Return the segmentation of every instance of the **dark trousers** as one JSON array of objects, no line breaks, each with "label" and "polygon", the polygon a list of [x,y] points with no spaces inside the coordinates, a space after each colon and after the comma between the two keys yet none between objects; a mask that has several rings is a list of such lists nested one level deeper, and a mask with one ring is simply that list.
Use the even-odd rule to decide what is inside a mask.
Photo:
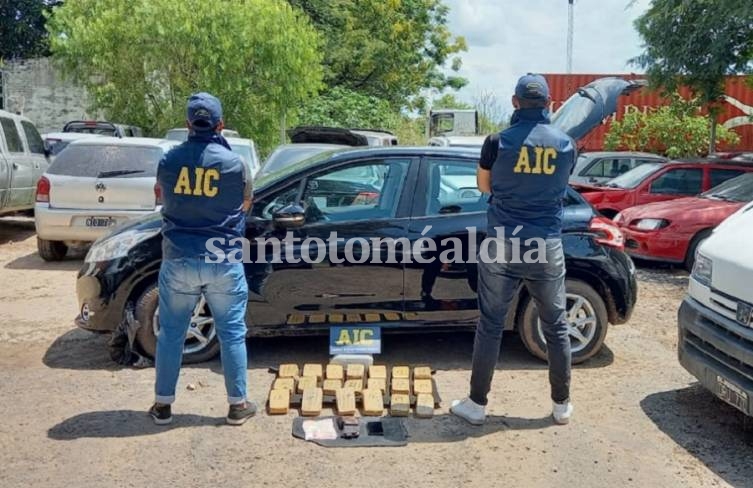
[{"label": "dark trousers", "polygon": [[[496,364],[499,356],[504,324],[511,303],[516,295],[522,280],[537,305],[547,346],[552,401],[561,403],[569,399],[571,371],[571,353],[566,316],[565,263],[561,239],[547,239],[546,244],[546,263],[513,263],[512,242],[496,240],[490,243],[488,258],[494,260],[499,256],[504,256],[504,263],[494,262],[484,262],[484,256],[479,255],[478,272],[478,297],[480,316],[476,331],[473,354],[470,398],[477,404],[486,405]],[[534,248],[521,244],[519,256],[521,261],[527,251]]]}]

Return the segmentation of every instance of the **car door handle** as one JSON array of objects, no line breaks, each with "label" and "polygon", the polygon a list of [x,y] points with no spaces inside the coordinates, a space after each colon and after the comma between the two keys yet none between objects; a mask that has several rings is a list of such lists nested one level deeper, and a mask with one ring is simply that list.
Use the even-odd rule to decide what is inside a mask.
[{"label": "car door handle", "polygon": [[12,162],[12,168],[15,170],[19,169],[18,168],[18,164],[14,162],[13,164]]}]

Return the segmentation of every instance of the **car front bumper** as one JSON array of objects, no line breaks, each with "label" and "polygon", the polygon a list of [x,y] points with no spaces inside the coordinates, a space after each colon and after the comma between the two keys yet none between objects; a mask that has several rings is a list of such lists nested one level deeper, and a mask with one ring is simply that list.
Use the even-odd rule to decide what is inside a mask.
[{"label": "car front bumper", "polygon": [[[115,226],[127,221],[139,218],[151,214],[155,210],[95,210],[63,209],[51,208],[47,203],[36,203],[35,208],[35,224],[38,237],[45,240],[64,241],[94,241],[106,234]],[[92,227],[87,225],[87,220],[91,218],[112,218],[112,225],[107,227]]]},{"label": "car front bumper", "polygon": [[[734,406],[749,416],[753,416],[753,331],[746,327],[706,307],[691,297],[686,297],[678,312],[678,357],[680,364],[706,388],[716,395]],[[730,390],[734,390],[736,402],[730,402]]]}]

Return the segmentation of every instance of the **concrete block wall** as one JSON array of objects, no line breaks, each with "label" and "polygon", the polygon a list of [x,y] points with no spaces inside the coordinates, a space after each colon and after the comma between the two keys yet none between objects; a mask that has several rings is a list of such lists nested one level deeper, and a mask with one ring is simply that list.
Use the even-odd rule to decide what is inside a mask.
[{"label": "concrete block wall", "polygon": [[69,120],[95,118],[95,114],[90,114],[87,110],[88,101],[86,90],[64,79],[49,57],[23,60],[5,61],[1,68],[3,84],[4,109],[11,112],[18,112],[31,119],[42,133],[62,130],[63,125]]}]

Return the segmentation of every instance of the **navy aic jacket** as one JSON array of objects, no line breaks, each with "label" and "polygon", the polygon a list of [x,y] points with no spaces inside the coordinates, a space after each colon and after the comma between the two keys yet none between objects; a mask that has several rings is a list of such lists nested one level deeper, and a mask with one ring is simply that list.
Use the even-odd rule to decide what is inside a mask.
[{"label": "navy aic jacket", "polygon": [[[566,133],[550,125],[547,111],[540,109],[520,109],[515,112],[511,125],[497,136],[491,136],[486,143],[497,143],[496,160],[485,162],[482,154],[481,166],[491,171],[491,182],[492,194],[488,211],[488,231],[490,236],[496,235],[495,228],[504,227],[505,238],[518,237],[524,240],[531,238],[556,238],[561,235],[563,206],[563,199],[566,193],[569,177],[574,167],[576,156],[575,142]],[[523,227],[513,237],[513,232],[519,226]],[[489,157],[486,148],[483,152]]]},{"label": "navy aic jacket", "polygon": [[222,241],[213,241],[213,245],[227,253],[241,248],[240,241],[230,245],[230,240],[245,236],[245,213],[243,209],[244,193],[249,194],[247,169],[240,156],[230,151],[228,143],[220,135],[195,133],[190,135],[187,141],[169,151],[159,163],[157,180],[161,188],[163,203],[162,211],[163,221],[163,255],[164,259],[199,258],[216,255],[207,250],[207,240],[219,237]]}]

